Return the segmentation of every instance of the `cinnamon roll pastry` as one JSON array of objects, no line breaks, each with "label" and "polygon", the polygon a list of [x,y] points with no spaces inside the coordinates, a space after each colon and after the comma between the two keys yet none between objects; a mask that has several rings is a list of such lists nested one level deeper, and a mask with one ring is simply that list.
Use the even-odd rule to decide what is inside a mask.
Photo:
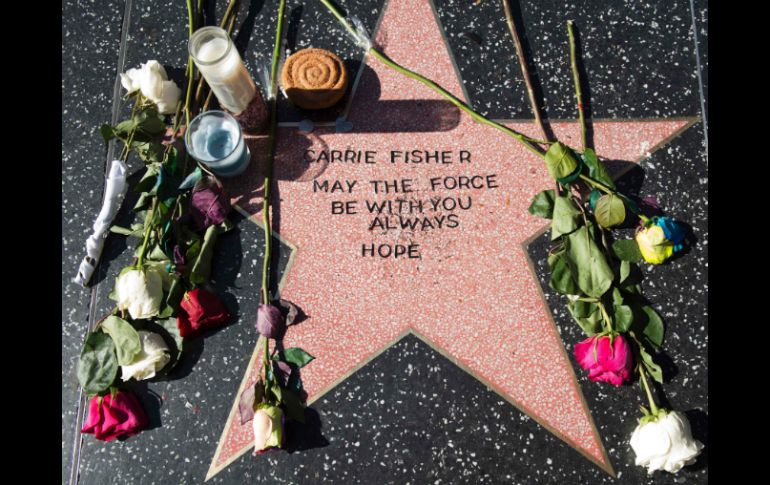
[{"label": "cinnamon roll pastry", "polygon": [[286,94],[293,103],[305,109],[321,109],[330,107],[337,103],[344,95],[348,84],[348,75],[344,64],[338,56],[331,52],[316,48],[307,48],[294,53],[286,61],[281,72],[281,84]]}]

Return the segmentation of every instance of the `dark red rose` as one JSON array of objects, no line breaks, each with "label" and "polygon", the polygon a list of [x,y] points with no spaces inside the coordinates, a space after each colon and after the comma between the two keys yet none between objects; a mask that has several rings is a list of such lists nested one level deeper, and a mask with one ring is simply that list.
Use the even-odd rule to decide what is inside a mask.
[{"label": "dark red rose", "polygon": [[195,224],[199,230],[205,229],[212,225],[216,225],[222,223],[226,218],[231,208],[231,204],[222,184],[214,177],[205,174],[194,186],[191,196],[191,204],[190,211]]},{"label": "dark red rose", "polygon": [[177,320],[177,325],[181,336],[186,337],[195,336],[202,330],[219,326],[225,323],[230,319],[230,315],[217,295],[201,288],[197,288],[185,293],[180,303],[180,310]]}]

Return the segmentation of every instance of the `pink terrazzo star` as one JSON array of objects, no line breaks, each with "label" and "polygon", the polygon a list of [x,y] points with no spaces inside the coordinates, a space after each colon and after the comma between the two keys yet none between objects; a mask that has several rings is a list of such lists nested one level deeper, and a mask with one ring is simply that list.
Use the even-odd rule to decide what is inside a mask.
[{"label": "pink terrazzo star", "polygon": [[[368,57],[366,69],[357,87],[348,116],[352,130],[337,134],[333,128],[319,128],[307,135],[294,128],[280,128],[274,176],[278,179],[274,202],[282,236],[298,248],[282,287],[282,297],[299,304],[311,318],[287,331],[285,347],[300,346],[317,358],[301,371],[310,404],[407,333],[414,333],[610,474],[614,474],[527,255],[526,244],[544,230],[544,221],[527,213],[533,195],[552,185],[542,160],[499,131],[472,121],[429,89]],[[444,41],[427,0],[389,2],[376,38],[389,40],[383,51],[396,61],[429,77],[462,99],[462,92]],[[637,161],[692,124],[693,120],[594,122],[595,146],[604,159]],[[445,217],[455,213],[458,226],[413,230],[369,228],[373,218],[364,203],[398,199],[424,203],[424,214],[402,212],[400,216]],[[251,423],[240,425],[237,395],[206,479],[213,476],[253,446]],[[236,205],[260,222],[262,180],[256,158],[247,173],[228,184]],[[376,151],[372,163],[308,163],[308,149],[317,157],[322,150]],[[390,150],[450,151],[454,164],[390,162]],[[362,244],[418,245],[419,258],[362,256]],[[411,179],[412,193],[375,193],[370,180]],[[581,142],[578,123],[553,123],[557,138],[577,148]],[[431,179],[474,177],[476,187],[432,190]],[[431,211],[430,198],[448,197],[465,206],[470,195],[471,208]],[[255,382],[259,368],[255,350],[238,393]],[[332,201],[357,201],[356,214],[332,215]],[[314,192],[315,183],[340,181],[346,192]],[[532,137],[539,135],[532,121],[508,125]],[[252,153],[263,154],[262,140],[252,140]],[[469,162],[460,163],[462,149],[471,153]],[[358,181],[349,194],[346,181]],[[397,223],[398,213],[386,218]]]}]

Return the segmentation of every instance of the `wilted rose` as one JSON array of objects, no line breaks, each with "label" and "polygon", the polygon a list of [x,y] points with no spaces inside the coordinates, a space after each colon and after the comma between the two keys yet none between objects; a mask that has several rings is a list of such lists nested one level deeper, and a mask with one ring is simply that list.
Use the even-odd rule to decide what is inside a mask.
[{"label": "wilted rose", "polygon": [[137,380],[141,380],[150,379],[170,361],[169,349],[161,336],[156,333],[140,330],[138,333],[140,338],[142,349],[134,358],[130,364],[121,366],[122,381],[126,381],[133,377]]},{"label": "wilted rose", "polygon": [[205,229],[210,226],[222,223],[226,218],[231,208],[229,199],[222,185],[215,177],[209,176],[203,176],[194,186],[191,197],[191,214],[198,229]]},{"label": "wilted rose", "polygon": [[268,338],[277,338],[284,332],[286,327],[284,318],[279,308],[269,304],[261,304],[258,309],[256,326],[258,333]]},{"label": "wilted rose", "polygon": [[263,405],[254,413],[253,422],[254,444],[255,442],[254,454],[260,454],[269,448],[281,447],[283,442],[283,412],[279,407],[268,405]]},{"label": "wilted rose", "polygon": [[117,296],[117,305],[119,310],[127,310],[132,319],[143,319],[153,317],[159,313],[163,297],[163,277],[159,269],[153,265],[142,269],[133,269],[121,274],[116,280],[115,287],[115,292]]},{"label": "wilted rose", "polygon": [[199,331],[209,328],[216,327],[225,323],[229,320],[230,316],[226,309],[217,295],[201,288],[196,288],[184,294],[180,304],[180,311],[177,320],[177,325],[183,338],[196,335]]}]

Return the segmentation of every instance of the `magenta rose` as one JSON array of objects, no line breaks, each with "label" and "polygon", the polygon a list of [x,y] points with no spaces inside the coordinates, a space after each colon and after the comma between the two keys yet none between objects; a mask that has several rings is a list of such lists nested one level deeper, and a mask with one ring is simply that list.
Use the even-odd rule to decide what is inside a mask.
[{"label": "magenta rose", "polygon": [[139,401],[133,394],[123,391],[118,391],[113,399],[111,393],[102,397],[94,396],[90,401],[88,415],[81,432],[94,434],[97,439],[105,441],[110,441],[120,437],[135,435],[147,427],[148,419]]},{"label": "magenta rose", "polygon": [[611,340],[608,335],[591,337],[575,345],[574,352],[575,357],[580,366],[589,371],[589,379],[596,382],[607,382],[619,386],[630,378],[633,364],[633,360],[630,346],[622,335],[617,335]]}]

